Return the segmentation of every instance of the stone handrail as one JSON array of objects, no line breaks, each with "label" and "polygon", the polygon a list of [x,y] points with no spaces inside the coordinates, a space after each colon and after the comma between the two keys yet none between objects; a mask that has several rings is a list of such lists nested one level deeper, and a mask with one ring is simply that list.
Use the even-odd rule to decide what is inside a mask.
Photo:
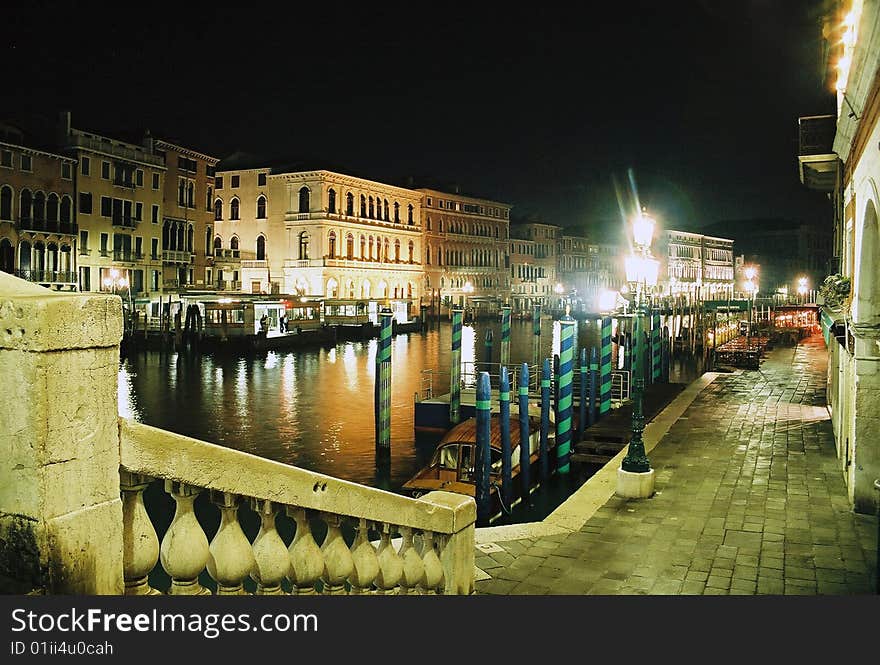
[{"label": "stone handrail", "polygon": [[[154,593],[146,581],[158,559],[172,580],[169,594],[182,595],[206,593],[197,578],[205,568],[217,584],[217,593],[241,594],[248,576],[255,582],[258,594],[279,594],[288,585],[293,593],[422,593],[471,594],[473,589],[473,555],[475,504],[469,497],[439,491],[414,499],[317,473],[119,418],[122,483],[125,592],[132,595]],[[164,479],[165,488],[177,504],[175,516],[160,544],[156,532],[143,504],[142,493],[151,479]],[[221,513],[221,526],[210,545],[193,512],[193,500],[205,489]],[[252,544],[247,540],[238,521],[238,507],[247,504],[261,517],[261,530]],[[288,546],[274,528],[279,513],[296,521],[296,535]],[[310,518],[322,519],[328,530],[320,547],[310,525]],[[340,531],[347,522],[357,534],[348,544]],[[403,541],[398,551],[390,540],[398,533]],[[369,535],[378,534],[378,545]]]}]

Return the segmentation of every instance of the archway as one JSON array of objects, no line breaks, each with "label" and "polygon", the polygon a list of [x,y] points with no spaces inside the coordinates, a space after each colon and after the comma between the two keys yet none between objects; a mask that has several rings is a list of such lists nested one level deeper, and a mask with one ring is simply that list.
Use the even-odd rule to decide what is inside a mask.
[{"label": "archway", "polygon": [[868,200],[863,218],[858,269],[855,282],[856,305],[853,313],[855,322],[861,324],[872,324],[878,322],[878,308],[876,300],[880,293],[880,285],[878,285],[877,267],[880,262],[880,231],[878,227],[877,212],[873,201]]}]

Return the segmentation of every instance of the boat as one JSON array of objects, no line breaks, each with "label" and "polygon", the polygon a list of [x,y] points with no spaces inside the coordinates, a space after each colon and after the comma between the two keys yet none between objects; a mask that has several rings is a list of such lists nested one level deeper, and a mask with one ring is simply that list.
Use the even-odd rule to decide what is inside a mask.
[{"label": "boat", "polygon": [[[438,444],[430,462],[401,487],[402,492],[415,498],[432,491],[448,491],[475,497],[476,491],[474,467],[477,428],[476,417],[471,417],[455,426],[445,434]],[[502,456],[500,426],[500,414],[495,412],[490,415],[490,523],[497,521],[522,499],[520,472],[520,425],[517,413],[512,410],[510,421],[512,495],[514,499],[510,505],[506,505],[500,493],[502,485]],[[530,494],[540,486],[540,417],[529,414],[530,482]],[[555,440],[551,414],[551,423],[548,434],[548,457],[552,459]]]}]

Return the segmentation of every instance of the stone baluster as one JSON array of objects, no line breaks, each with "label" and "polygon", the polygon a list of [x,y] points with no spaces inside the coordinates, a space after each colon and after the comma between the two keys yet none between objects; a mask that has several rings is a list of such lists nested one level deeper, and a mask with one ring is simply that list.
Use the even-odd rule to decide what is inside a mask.
[{"label": "stone baluster", "polygon": [[251,576],[257,584],[257,594],[264,595],[279,595],[284,593],[280,582],[289,575],[290,561],[287,548],[276,530],[276,517],[277,505],[267,500],[258,500],[254,499],[252,503],[253,510],[261,516],[261,526],[253,545],[253,550],[255,565],[251,572]]},{"label": "stone baluster", "polygon": [[255,562],[251,545],[241,528],[238,518],[238,499],[236,495],[226,492],[212,492],[212,501],[219,509],[221,516],[220,524],[209,548],[210,554],[207,564],[207,571],[217,583],[217,595],[240,595],[245,593],[243,583],[255,566]]},{"label": "stone baluster", "polygon": [[384,523],[381,528],[380,543],[377,553],[379,565],[379,572],[374,582],[379,594],[395,594],[398,590],[398,586],[403,573],[403,561],[391,542],[391,532],[392,528],[391,524]]},{"label": "stone baluster", "polygon": [[413,530],[409,527],[401,527],[400,529],[403,540],[399,554],[403,561],[403,571],[400,583],[400,595],[419,594],[419,588],[423,581],[425,574],[424,566],[420,555],[413,543]]},{"label": "stone baluster", "polygon": [[375,548],[368,538],[369,525],[366,519],[360,518],[357,530],[357,535],[351,551],[353,563],[353,570],[348,579],[351,586],[351,594],[362,594],[369,593],[379,572],[379,562]]},{"label": "stone baluster", "polygon": [[150,481],[149,477],[124,471],[120,471],[120,486],[122,494],[123,522],[123,571],[125,588],[124,595],[153,595],[161,593],[148,585],[148,576],[159,559],[159,541],[154,527],[144,506],[143,493]]},{"label": "stone baluster", "polygon": [[291,564],[288,575],[293,585],[293,592],[299,594],[316,594],[315,584],[324,571],[323,553],[314,541],[305,508],[287,507],[288,516],[296,521],[296,534],[288,550]]},{"label": "stone baluster", "polygon": [[193,595],[210,594],[209,590],[203,587],[197,579],[205,567],[210,556],[208,540],[194,513],[193,504],[201,489],[175,481],[165,480],[165,489],[177,503],[174,518],[161,542],[160,551],[161,564],[172,580],[169,591],[170,595]]},{"label": "stone baluster", "polygon": [[321,548],[324,560],[324,570],[321,577],[323,584],[323,593],[333,595],[341,595],[346,593],[345,582],[354,570],[354,566],[351,552],[342,535],[341,528],[342,518],[336,514],[325,513],[321,516],[329,528]]},{"label": "stone baluster", "polygon": [[441,592],[444,584],[442,564],[434,546],[434,535],[432,531],[426,531],[422,533],[422,543],[421,556],[425,573],[421,589],[422,593],[431,594],[437,594]]}]

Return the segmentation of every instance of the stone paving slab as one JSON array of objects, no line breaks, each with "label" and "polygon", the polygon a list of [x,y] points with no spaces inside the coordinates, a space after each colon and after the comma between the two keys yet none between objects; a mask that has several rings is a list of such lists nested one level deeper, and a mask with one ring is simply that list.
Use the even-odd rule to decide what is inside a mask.
[{"label": "stone paving slab", "polygon": [[[656,475],[654,497],[643,500],[625,500],[613,494],[617,468],[625,451],[611,461],[545,522],[477,530],[477,594],[677,595],[836,595],[873,594],[876,586],[877,517],[852,513],[837,458],[829,414],[825,405],[826,351],[821,336],[815,336],[794,347],[771,350],[760,369],[705,375],[692,384],[645,429],[645,445]],[[486,547],[497,547],[503,551],[485,552]]]}]

